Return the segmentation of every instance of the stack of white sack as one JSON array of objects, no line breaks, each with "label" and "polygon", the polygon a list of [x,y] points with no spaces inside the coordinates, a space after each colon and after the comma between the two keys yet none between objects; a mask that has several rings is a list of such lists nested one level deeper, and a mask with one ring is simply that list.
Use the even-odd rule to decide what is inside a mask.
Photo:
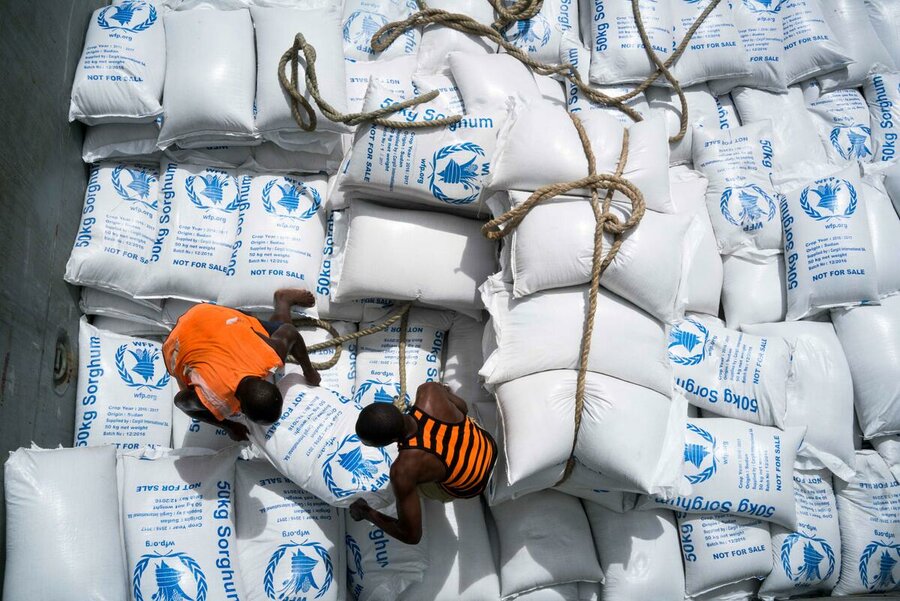
[{"label": "stack of white sack", "polygon": [[103,331],[89,324],[86,317],[82,317],[79,327],[78,360],[78,382],[75,415],[74,447],[112,444],[121,449],[135,449],[145,446],[169,447],[171,438],[173,410],[173,398],[177,388],[167,371],[159,342]]},{"label": "stack of white sack", "polygon": [[[392,402],[401,394],[400,363],[400,345],[405,340],[406,391],[402,404],[414,404],[418,387],[424,383],[440,381],[444,348],[453,317],[453,313],[412,307],[409,311],[405,334],[401,320],[397,320],[385,329],[358,339],[353,398],[355,404],[361,408],[376,402]],[[396,306],[380,307],[366,304],[359,330],[365,330],[383,322],[398,310]]]},{"label": "stack of white sack", "polygon": [[723,514],[762,519],[793,529],[797,528],[793,483],[794,461],[804,433],[804,428],[789,427],[784,430],[753,425],[739,420],[721,418],[687,419],[685,443],[678,450],[678,459],[683,462],[684,478],[691,486],[691,493],[666,500],[656,496],[644,497],[638,501],[637,509],[653,507],[669,507],[692,514]]},{"label": "stack of white sack", "polygon": [[[533,590],[576,582],[598,582],[603,580],[603,574],[591,538],[589,522],[579,499],[554,491],[542,491],[494,506],[490,510],[497,527],[499,552],[500,598],[506,600]],[[532,519],[539,513],[541,520]]]},{"label": "stack of white sack", "polygon": [[897,509],[900,504],[900,485],[880,456],[873,451],[857,451],[855,464],[856,476],[848,482],[836,480],[835,487],[840,528],[842,561],[839,580],[832,593],[837,596],[889,592],[895,591],[900,573],[900,523],[897,519]]}]

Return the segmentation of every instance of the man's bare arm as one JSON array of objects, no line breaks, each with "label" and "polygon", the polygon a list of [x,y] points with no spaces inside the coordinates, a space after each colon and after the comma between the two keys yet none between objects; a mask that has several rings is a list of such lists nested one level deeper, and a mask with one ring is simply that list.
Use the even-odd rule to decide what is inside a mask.
[{"label": "man's bare arm", "polygon": [[375,525],[394,538],[406,544],[418,544],[422,536],[422,522],[421,507],[415,479],[392,469],[391,480],[396,500],[397,518],[390,517],[370,507],[364,502],[360,503],[360,510],[364,512],[362,517]]}]

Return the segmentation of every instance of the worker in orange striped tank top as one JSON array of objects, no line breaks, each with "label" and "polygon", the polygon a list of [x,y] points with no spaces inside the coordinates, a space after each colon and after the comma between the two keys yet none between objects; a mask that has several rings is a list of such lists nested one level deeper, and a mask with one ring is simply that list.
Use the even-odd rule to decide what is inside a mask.
[{"label": "worker in orange striped tank top", "polygon": [[418,387],[414,404],[408,413],[403,413],[390,403],[373,403],[362,410],[356,424],[356,432],[362,443],[368,446],[383,447],[397,442],[399,453],[391,468],[390,478],[396,500],[397,519],[373,510],[362,498],[350,505],[350,515],[355,521],[368,520],[390,535],[407,544],[418,544],[422,535],[422,521],[419,494],[446,502],[455,498],[463,499],[477,496],[485,490],[496,460],[497,448],[494,439],[469,416],[466,402],[441,384],[428,382]]}]

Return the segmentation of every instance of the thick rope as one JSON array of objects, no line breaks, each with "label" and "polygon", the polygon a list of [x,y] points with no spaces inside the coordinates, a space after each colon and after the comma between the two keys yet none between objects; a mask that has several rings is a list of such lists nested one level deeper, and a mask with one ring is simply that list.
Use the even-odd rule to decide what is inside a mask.
[{"label": "thick rope", "polygon": [[[333,339],[340,337],[339,333],[330,322],[308,317],[299,317],[292,320],[295,328],[306,327],[314,327],[323,329],[330,333]],[[312,366],[317,370],[326,370],[336,365],[342,352],[342,345],[334,345],[335,352],[329,359],[321,363],[312,362]],[[287,359],[294,363],[298,363],[295,356],[291,355]],[[313,352],[320,349],[314,349],[307,347],[307,352]]]},{"label": "thick rope", "polygon": [[[323,115],[331,121],[343,123],[351,126],[370,121],[378,125],[400,129],[409,129],[438,127],[456,124],[462,117],[458,115],[429,121],[397,121],[383,118],[401,110],[429,102],[438,96],[439,92],[435,90],[374,111],[345,114],[339,112],[321,96],[315,67],[316,51],[301,33],[297,33],[292,46],[281,57],[278,68],[278,76],[281,87],[289,96],[292,116],[302,130],[311,132],[317,128],[317,117],[312,106],[299,86],[299,65],[301,52],[305,61],[305,85],[307,91],[321,111]],[[286,74],[285,69],[289,62],[291,67],[290,79]]]},{"label": "thick rope", "polygon": [[542,8],[543,0],[517,0],[507,7],[503,0],[488,0],[497,15],[496,19],[492,26],[495,30],[502,31],[508,27],[513,22],[531,19],[539,13]]}]

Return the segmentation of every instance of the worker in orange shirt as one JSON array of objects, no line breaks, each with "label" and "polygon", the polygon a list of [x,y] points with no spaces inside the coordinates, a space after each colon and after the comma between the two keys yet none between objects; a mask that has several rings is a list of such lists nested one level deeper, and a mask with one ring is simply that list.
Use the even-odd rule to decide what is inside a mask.
[{"label": "worker in orange shirt", "polygon": [[181,390],[174,399],[175,405],[190,417],[223,429],[235,440],[247,440],[246,426],[227,418],[238,413],[259,424],[268,425],[278,420],[282,410],[283,396],[269,377],[292,355],[298,361],[309,384],[317,387],[321,378],[311,363],[303,339],[291,322],[291,308],[295,305],[311,308],[316,300],[308,290],[282,289],[274,294],[274,311],[271,321],[262,321],[237,310],[212,304],[198,304],[181,316],[163,346],[163,355],[167,369],[177,381]]}]

